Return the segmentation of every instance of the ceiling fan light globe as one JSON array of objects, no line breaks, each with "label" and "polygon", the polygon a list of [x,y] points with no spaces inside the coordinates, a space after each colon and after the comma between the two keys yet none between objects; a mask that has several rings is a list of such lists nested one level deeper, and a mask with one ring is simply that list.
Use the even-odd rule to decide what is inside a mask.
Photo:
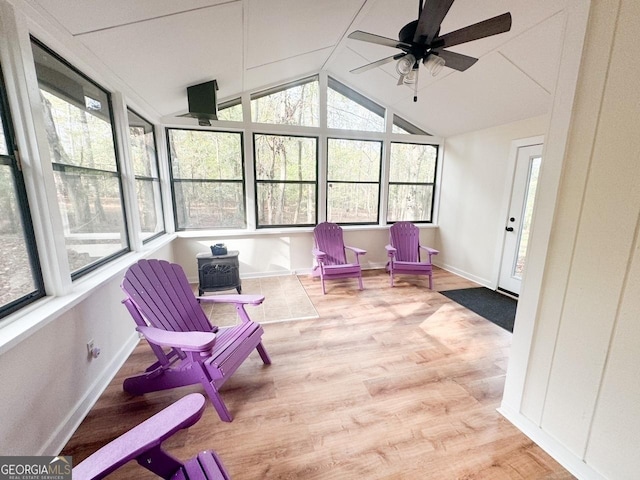
[{"label": "ceiling fan light globe", "polygon": [[409,75],[412,71],[416,60],[414,56],[410,54],[408,54],[399,59],[396,65],[396,70],[399,75]]},{"label": "ceiling fan light globe", "polygon": [[417,69],[413,69],[405,76],[404,81],[405,84],[413,84],[416,82],[417,78]]},{"label": "ceiling fan light globe", "polygon": [[441,57],[431,54],[427,59],[423,60],[423,63],[432,76],[437,76],[445,65],[445,60]]}]

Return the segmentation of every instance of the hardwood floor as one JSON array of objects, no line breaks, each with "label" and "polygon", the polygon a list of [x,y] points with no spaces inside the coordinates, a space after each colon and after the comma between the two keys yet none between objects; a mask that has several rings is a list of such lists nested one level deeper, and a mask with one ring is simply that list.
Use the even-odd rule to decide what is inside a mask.
[{"label": "hardwood floor", "polygon": [[[301,275],[300,279],[321,318],[264,325],[264,343],[274,364],[264,367],[256,352],[222,388],[224,399],[235,418],[232,423],[221,422],[210,404],[199,423],[168,440],[164,447],[178,458],[186,459],[205,449],[217,450],[233,479],[569,479],[573,477],[497,412],[502,393],[511,334],[427,288],[427,279],[402,276],[394,288],[389,287],[388,276],[381,271],[366,271],[364,291],[359,291],[355,280],[328,282],[327,295],[323,297],[318,279]],[[185,394],[202,390],[197,386],[133,397],[121,391],[123,378],[144,369],[155,359],[146,343],[140,343],[63,451],[78,463],[96,449]],[[475,285],[440,269],[433,275],[436,290],[470,287]],[[152,474],[132,463],[113,474],[113,479],[153,478]]]}]

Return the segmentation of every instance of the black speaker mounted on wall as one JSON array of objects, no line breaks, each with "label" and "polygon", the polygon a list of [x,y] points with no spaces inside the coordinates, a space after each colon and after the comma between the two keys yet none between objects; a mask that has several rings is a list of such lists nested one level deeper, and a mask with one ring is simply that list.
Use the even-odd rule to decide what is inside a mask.
[{"label": "black speaker mounted on wall", "polygon": [[211,125],[209,120],[217,120],[217,93],[218,88],[216,79],[208,82],[203,83],[187,87],[188,105],[188,113],[180,116],[195,118],[199,119],[199,125],[207,126]]}]

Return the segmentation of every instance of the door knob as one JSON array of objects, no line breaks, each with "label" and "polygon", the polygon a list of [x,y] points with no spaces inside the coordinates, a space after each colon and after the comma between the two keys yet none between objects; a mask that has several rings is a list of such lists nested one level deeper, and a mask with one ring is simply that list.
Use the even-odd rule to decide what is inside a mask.
[{"label": "door knob", "polygon": [[509,232],[515,231],[514,230],[514,228],[512,227],[506,227],[506,231]]}]

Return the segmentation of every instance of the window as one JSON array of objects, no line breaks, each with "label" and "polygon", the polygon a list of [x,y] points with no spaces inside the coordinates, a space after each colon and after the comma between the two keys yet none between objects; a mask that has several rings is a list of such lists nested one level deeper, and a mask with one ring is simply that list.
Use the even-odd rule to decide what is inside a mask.
[{"label": "window", "polygon": [[37,41],[33,39],[32,46],[53,170],[71,275],[74,279],[129,250],[120,175],[116,153],[110,96],[108,92],[66,63]]},{"label": "window", "polygon": [[378,141],[369,141],[338,139],[328,138],[327,165],[327,220],[336,223],[378,223],[380,181],[380,173],[382,142]]},{"label": "window", "polygon": [[438,147],[433,145],[426,145],[392,142],[390,154],[389,191],[387,222],[403,221],[422,222],[432,222],[433,203]]},{"label": "window", "polygon": [[219,105],[218,114],[217,113],[218,120],[225,121],[243,122],[243,111],[241,102],[240,98],[234,100],[222,103]]},{"label": "window", "polygon": [[381,132],[385,132],[385,109],[379,105],[330,77],[328,80],[327,103],[327,124],[328,128]]},{"label": "window", "polygon": [[319,127],[319,83],[317,77],[312,77],[252,95],[251,102],[252,121],[258,123]]},{"label": "window", "polygon": [[229,132],[168,129],[168,136],[176,228],[180,230],[189,229],[218,228],[246,228],[243,164],[242,134]]},{"label": "window", "polygon": [[1,69],[0,72],[0,206],[3,212],[0,222],[0,319],[45,295],[32,224],[22,175],[14,152],[12,124]]},{"label": "window", "polygon": [[430,134],[417,127],[409,122],[400,117],[393,115],[393,122],[392,133],[407,134],[422,135],[426,135],[430,136]]},{"label": "window", "polygon": [[162,205],[158,162],[154,130],[153,125],[128,108],[127,112],[129,127],[130,149],[134,172],[142,238],[145,243],[165,231]]},{"label": "window", "polygon": [[257,227],[316,225],[317,157],[317,138],[312,137],[270,135],[254,134],[257,217]]}]

